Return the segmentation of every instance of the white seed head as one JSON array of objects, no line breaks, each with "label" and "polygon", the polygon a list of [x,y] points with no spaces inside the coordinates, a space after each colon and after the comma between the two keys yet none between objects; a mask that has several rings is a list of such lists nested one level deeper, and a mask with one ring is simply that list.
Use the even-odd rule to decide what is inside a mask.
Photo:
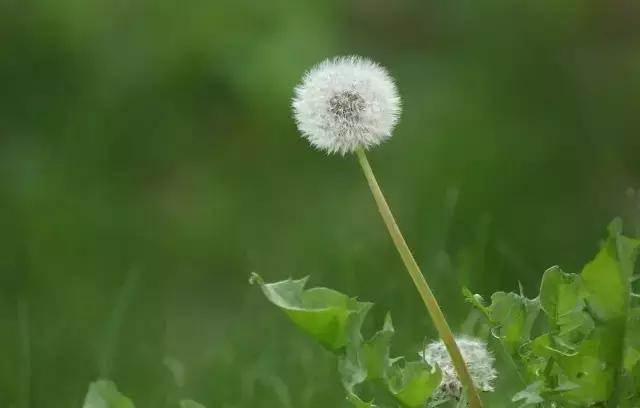
[{"label": "white seed head", "polygon": [[[464,336],[456,337],[456,342],[465,361],[475,386],[479,389],[486,392],[494,391],[493,383],[497,376],[497,372],[493,367],[495,359],[492,354],[488,351],[486,343],[480,340]],[[438,366],[442,372],[442,380],[440,385],[431,398],[431,402],[436,404],[444,401],[453,400],[458,400],[462,392],[462,385],[458,377],[448,352],[444,344],[441,340],[429,344],[420,355],[430,366]]]},{"label": "white seed head", "polygon": [[308,71],[304,76],[301,83],[296,87],[292,104],[294,116],[299,130],[312,146],[330,153],[353,153],[359,146],[366,149],[379,144],[390,137],[394,128],[398,121],[401,110],[400,98],[393,80],[384,68],[370,60],[355,56],[347,56],[325,60]]}]

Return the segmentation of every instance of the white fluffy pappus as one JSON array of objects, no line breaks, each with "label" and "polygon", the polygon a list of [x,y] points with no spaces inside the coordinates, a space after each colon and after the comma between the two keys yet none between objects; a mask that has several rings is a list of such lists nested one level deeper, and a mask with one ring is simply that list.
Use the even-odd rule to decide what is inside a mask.
[{"label": "white fluffy pappus", "polygon": [[[477,388],[483,391],[488,392],[494,391],[493,383],[497,376],[497,372],[494,368],[494,357],[488,350],[485,342],[471,337],[462,336],[455,339],[455,340],[465,361],[474,384]],[[436,390],[431,398],[432,403],[439,403],[450,400],[458,400],[462,392],[462,385],[458,377],[448,352],[444,343],[440,340],[427,345],[424,351],[419,354],[430,366],[438,366],[442,372],[442,380],[438,389]]]},{"label": "white fluffy pappus", "polygon": [[304,76],[301,83],[296,87],[292,104],[294,116],[299,130],[312,146],[329,153],[350,154],[360,147],[365,149],[378,145],[392,136],[392,132],[399,119],[401,108],[401,102],[394,81],[383,67],[367,59],[356,56],[329,58],[308,71]]}]

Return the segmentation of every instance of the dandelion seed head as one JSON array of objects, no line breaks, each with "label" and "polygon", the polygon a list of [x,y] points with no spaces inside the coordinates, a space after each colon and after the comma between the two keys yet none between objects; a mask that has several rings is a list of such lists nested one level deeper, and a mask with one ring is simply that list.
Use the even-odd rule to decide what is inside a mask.
[{"label": "dandelion seed head", "polygon": [[359,146],[366,149],[377,145],[391,137],[394,128],[398,121],[401,110],[400,98],[393,80],[383,67],[367,59],[355,56],[347,56],[325,60],[308,71],[296,88],[292,104],[294,116],[299,130],[312,146],[329,153],[345,154],[354,152]]},{"label": "dandelion seed head", "polygon": [[[456,338],[456,342],[467,365],[471,377],[476,387],[481,390],[487,392],[494,391],[493,383],[497,376],[497,372],[493,366],[495,360],[493,356],[488,350],[485,342],[471,337],[462,336]],[[431,398],[431,402],[436,404],[446,401],[460,399],[463,388],[444,343],[440,340],[427,345],[424,351],[419,354],[430,366],[438,366],[442,372],[442,380],[440,385]]]}]

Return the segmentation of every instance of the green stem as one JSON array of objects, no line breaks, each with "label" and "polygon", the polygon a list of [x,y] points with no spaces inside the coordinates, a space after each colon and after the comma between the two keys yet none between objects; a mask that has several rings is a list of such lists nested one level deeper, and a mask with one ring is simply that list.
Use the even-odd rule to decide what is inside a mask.
[{"label": "green stem", "polygon": [[396,222],[380,188],[363,149],[357,148],[356,154],[384,222],[408,272],[412,279],[422,299],[441,338],[447,349],[460,380],[467,392],[470,408],[482,408],[482,403],[454,337],[442,311],[409,248]]}]

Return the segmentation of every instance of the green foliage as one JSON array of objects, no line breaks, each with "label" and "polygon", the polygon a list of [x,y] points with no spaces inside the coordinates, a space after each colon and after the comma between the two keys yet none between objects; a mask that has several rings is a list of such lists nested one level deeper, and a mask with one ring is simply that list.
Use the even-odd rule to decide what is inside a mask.
[{"label": "green foliage", "polygon": [[420,360],[404,362],[404,357],[390,358],[390,350],[394,329],[390,314],[387,314],[382,328],[365,341],[361,331],[363,322],[372,304],[367,302],[360,302],[334,290],[319,287],[308,289],[304,288],[307,278],[296,280],[291,279],[274,283],[264,283],[260,276],[253,274],[249,281],[253,283],[258,283],[268,300],[282,310],[295,324],[301,330],[338,356],[338,371],[347,394],[347,400],[357,408],[414,408],[423,407],[442,380],[442,374],[438,367],[432,367]]},{"label": "green foliage", "polygon": [[488,320],[495,324],[494,329],[494,334],[501,339],[507,350],[511,353],[516,352],[519,346],[529,338],[534,323],[539,313],[540,307],[538,299],[531,300],[514,293],[495,292],[492,296],[490,306],[484,306],[482,298],[477,295],[471,295],[469,291],[465,289],[465,293],[467,300],[473,304],[484,313]]},{"label": "green foliage", "polygon": [[389,381],[390,390],[395,397],[405,406],[411,408],[423,407],[425,403],[439,385],[442,379],[442,375],[439,369],[433,368],[421,361],[407,363],[404,367],[397,367],[394,374]]},{"label": "green foliage", "polygon": [[308,290],[303,290],[308,278],[297,280],[290,280],[269,284],[262,283],[260,277],[254,274],[251,279],[260,282],[260,286],[268,299],[284,311],[299,328],[314,338],[331,351],[336,351],[344,347],[347,343],[352,330],[352,326],[359,326],[372,304],[358,301],[334,290],[323,288],[315,288]]},{"label": "green foliage", "polygon": [[549,268],[543,275],[538,298],[528,299],[523,294],[497,292],[492,295],[490,304],[486,305],[481,297],[465,290],[466,299],[486,316],[492,327],[492,332],[515,362],[527,387],[513,397],[513,401],[526,406],[539,406],[545,403],[556,403],[562,406],[587,406],[636,407],[640,402],[640,389],[637,375],[640,370],[640,332],[638,328],[639,309],[632,291],[634,265],[640,242],[622,235],[622,225],[617,219],[609,226],[609,235],[592,261],[586,264],[580,274],[565,273],[557,266]]},{"label": "green foliage", "polygon": [[513,402],[519,402],[523,406],[539,404],[544,402],[544,398],[540,395],[541,389],[543,386],[541,382],[536,382],[529,385],[523,390],[514,395]]},{"label": "green foliage", "polygon": [[[539,296],[531,300],[522,293],[495,292],[488,303],[464,288],[464,295],[473,306],[482,312],[491,325],[491,331],[514,361],[526,388],[513,396],[512,401],[523,407],[574,407],[603,406],[633,408],[640,402],[640,307],[637,296],[632,293],[633,272],[640,241],[625,237],[619,222],[615,221],[609,226],[609,235],[592,261],[586,264],[580,274],[565,273],[558,265],[547,269],[542,277]],[[268,300],[285,312],[300,329],[338,356],[338,370],[349,401],[355,408],[424,407],[442,380],[442,372],[422,361],[403,362],[403,358],[390,358],[390,350],[394,329],[390,315],[386,316],[383,327],[367,340],[360,330],[371,305],[326,288],[305,289],[307,278],[266,284],[255,273],[250,280],[258,283]]]}]

